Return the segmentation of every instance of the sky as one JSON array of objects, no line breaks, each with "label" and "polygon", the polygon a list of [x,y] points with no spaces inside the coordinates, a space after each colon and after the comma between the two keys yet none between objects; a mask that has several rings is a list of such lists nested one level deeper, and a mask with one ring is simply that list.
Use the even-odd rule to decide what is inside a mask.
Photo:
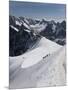
[{"label": "sky", "polygon": [[41,19],[46,18],[44,19],[51,20],[49,19],[53,20],[54,20],[54,19],[58,21],[58,20],[61,21],[65,19],[66,17],[66,5],[64,4],[56,4],[42,3],[36,3],[34,2],[35,3],[31,2],[15,1],[10,1],[9,4],[9,14],[12,15],[17,16],[15,17],[23,16],[29,18],[37,19]]}]

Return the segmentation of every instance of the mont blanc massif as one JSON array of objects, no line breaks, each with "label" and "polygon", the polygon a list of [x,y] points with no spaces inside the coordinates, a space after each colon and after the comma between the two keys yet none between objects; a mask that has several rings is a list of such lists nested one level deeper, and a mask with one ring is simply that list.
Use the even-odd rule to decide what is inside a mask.
[{"label": "mont blanc massif", "polygon": [[66,50],[65,52],[66,44],[66,22],[65,20],[61,22],[56,22],[53,20],[47,21],[46,18],[40,19],[36,19],[28,18],[21,16],[22,17],[17,17],[10,15],[9,18],[9,81],[10,85],[9,87],[14,89],[23,88],[32,88],[37,87],[54,86],[62,86],[66,84],[66,60],[65,62],[66,54]]}]

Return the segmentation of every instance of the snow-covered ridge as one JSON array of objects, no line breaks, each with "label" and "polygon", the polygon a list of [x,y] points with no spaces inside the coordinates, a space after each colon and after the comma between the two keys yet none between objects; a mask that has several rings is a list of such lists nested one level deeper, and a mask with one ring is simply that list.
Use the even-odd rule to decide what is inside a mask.
[{"label": "snow-covered ridge", "polygon": [[11,25],[10,26],[11,28],[18,32],[20,30],[15,27]]},{"label": "snow-covered ridge", "polygon": [[24,20],[20,19],[21,23],[28,29],[30,29],[29,23],[25,18]]},{"label": "snow-covered ridge", "polygon": [[48,24],[43,25],[45,24],[37,24],[35,25],[30,25],[31,29],[34,30],[35,33],[39,33],[45,29],[47,25]]},{"label": "snow-covered ridge", "polygon": [[30,28],[24,21],[23,24],[27,29],[31,29]]},{"label": "snow-covered ridge", "polygon": [[22,26],[21,25],[23,24],[21,22],[17,21],[16,20],[16,25]]},{"label": "snow-covered ridge", "polygon": [[22,68],[26,68],[31,66],[37,63],[42,60],[42,58],[49,54],[51,54],[58,50],[60,47],[63,47],[49,40],[44,37],[42,37],[38,44],[37,43],[36,48],[30,51],[25,53],[22,55],[15,57],[10,57],[10,60],[15,61],[15,60],[19,60],[23,61],[22,66]]},{"label": "snow-covered ridge", "polygon": [[36,47],[35,49],[31,51],[26,53],[26,54],[23,55],[24,60],[22,66],[22,68],[26,68],[31,66],[37,63],[42,60],[45,56],[53,53],[58,50],[61,46],[58,46],[60,45],[53,43],[55,42],[50,42],[52,41],[48,40],[44,37],[42,38],[41,39],[39,43],[38,42],[38,47],[36,44],[37,49]]},{"label": "snow-covered ridge", "polygon": [[14,72],[12,76],[13,78],[14,79],[10,80],[10,88],[25,88],[29,87],[27,88],[34,87],[39,87],[52,86],[56,86],[65,85],[65,76],[66,78],[65,73],[65,47],[62,47],[58,49],[55,53],[51,54],[48,56],[44,58],[36,64],[30,67],[26,68],[21,68],[21,63],[19,66],[16,71],[16,68],[15,70],[15,74]]}]

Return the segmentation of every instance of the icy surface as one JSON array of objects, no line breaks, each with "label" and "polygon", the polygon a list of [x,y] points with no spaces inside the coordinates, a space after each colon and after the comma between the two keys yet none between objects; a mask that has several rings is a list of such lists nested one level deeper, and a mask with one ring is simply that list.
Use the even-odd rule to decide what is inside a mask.
[{"label": "icy surface", "polygon": [[35,46],[37,47],[29,51],[22,55],[15,57],[10,57],[10,88],[23,88],[38,87],[50,86],[65,85],[65,47],[66,46],[62,47],[59,45],[43,37],[42,37],[38,44]]},{"label": "icy surface", "polygon": [[49,40],[45,39],[45,37],[43,37],[38,44],[37,46],[36,44],[36,48],[31,51],[26,53],[23,55],[24,61],[22,65],[22,68],[26,68],[35,64],[41,60],[41,59],[47,55],[52,53],[59,49],[61,47],[59,45],[55,44]]}]

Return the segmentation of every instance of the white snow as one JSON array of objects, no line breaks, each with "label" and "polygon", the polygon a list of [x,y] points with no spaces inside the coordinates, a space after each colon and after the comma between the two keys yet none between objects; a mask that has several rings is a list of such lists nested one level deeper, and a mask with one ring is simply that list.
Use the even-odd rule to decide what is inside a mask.
[{"label": "white snow", "polygon": [[[65,72],[65,62],[66,64],[65,59],[65,55],[66,57],[65,52],[65,47],[60,48],[57,52],[56,51],[53,55],[49,55],[51,56],[46,59],[45,57],[46,62],[45,60],[46,63],[44,67],[43,65],[43,68],[38,72],[37,77],[40,73],[41,74],[40,77],[42,75],[41,79],[38,81],[37,87],[41,86],[39,87],[50,86],[56,86],[65,85],[66,84],[65,79],[66,79]],[[43,73],[40,72],[41,70],[42,72]],[[49,66],[49,67],[48,68],[48,66]],[[45,70],[45,68],[46,68],[46,69]],[[44,72],[45,71],[47,72]]]},{"label": "white snow", "polygon": [[[31,66],[39,62],[39,60],[40,62],[42,58],[48,54],[51,54],[56,51],[61,47],[63,47],[49,40],[44,37],[42,38],[41,39],[39,42],[36,46],[36,48],[28,52],[27,52],[24,54],[20,56],[16,57],[16,61],[17,60],[23,59],[21,60],[23,60],[22,67],[22,68],[26,68]],[[10,57],[10,61],[12,59],[14,62],[15,58],[15,57]],[[20,58],[21,59],[19,59],[19,58]]]},{"label": "white snow", "polygon": [[24,21],[28,24],[30,23],[28,21],[25,17]]},{"label": "white snow", "polygon": [[27,32],[30,33],[30,30],[26,29],[23,29]]},{"label": "white snow", "polygon": [[47,24],[36,24],[34,25],[30,25],[31,29],[34,30],[35,33],[38,33],[42,31],[46,28]]},{"label": "white snow", "polygon": [[23,20],[21,20],[21,21],[26,28],[29,29],[31,28],[29,26],[28,23]]},{"label": "white snow", "polygon": [[11,25],[10,24],[11,28],[12,28],[16,31],[18,32],[20,30],[15,27]]},{"label": "white snow", "polygon": [[10,73],[10,88],[24,88],[37,87],[50,86],[65,85],[65,46],[63,47],[43,37],[42,37],[38,44],[37,44],[36,48],[33,48],[35,49],[29,51],[22,55],[15,57],[10,57],[10,71],[9,69]]},{"label": "white snow", "polygon": [[23,25],[28,29],[30,29],[28,25],[24,22]]},{"label": "white snow", "polygon": [[17,21],[16,20],[16,25],[22,26],[21,25],[23,24],[21,22]]},{"label": "white snow", "polygon": [[56,25],[53,24],[52,30],[53,28],[53,34],[56,30]]},{"label": "white snow", "polygon": [[24,57],[24,61],[22,65],[22,68],[26,68],[35,64],[42,60],[42,58],[48,54],[50,54],[54,52],[60,48],[61,46],[58,45],[52,42],[44,37],[40,40],[40,41],[38,45],[39,46],[35,46],[38,47],[33,50],[24,54],[23,57]]}]

